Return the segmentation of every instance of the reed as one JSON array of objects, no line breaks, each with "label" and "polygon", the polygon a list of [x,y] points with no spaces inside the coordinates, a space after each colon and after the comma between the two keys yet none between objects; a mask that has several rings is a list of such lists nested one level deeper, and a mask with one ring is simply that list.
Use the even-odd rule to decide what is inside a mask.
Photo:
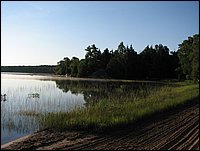
[{"label": "reed", "polygon": [[94,130],[96,131],[103,130],[117,126],[132,123],[138,120],[157,112],[182,104],[195,98],[199,96],[199,85],[192,83],[186,83],[182,82],[171,85],[170,84],[156,88],[150,88],[143,89],[141,88],[136,91],[129,90],[126,95],[122,89],[118,90],[122,97],[113,97],[116,95],[112,93],[112,97],[103,98],[92,104],[88,104],[86,108],[76,108],[70,112],[66,112],[50,113],[47,115],[40,117],[40,121],[43,127],[61,131],[69,129],[88,130]]}]

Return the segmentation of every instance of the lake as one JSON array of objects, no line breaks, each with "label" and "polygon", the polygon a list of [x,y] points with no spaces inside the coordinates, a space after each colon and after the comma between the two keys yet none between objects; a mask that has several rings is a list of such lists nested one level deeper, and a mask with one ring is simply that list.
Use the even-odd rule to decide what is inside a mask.
[{"label": "lake", "polygon": [[[64,92],[62,89],[58,88],[55,81],[47,80],[48,76],[35,75],[12,73],[1,73],[1,93],[2,95],[6,94],[5,100],[1,98],[1,145],[15,139],[31,133],[36,130],[40,128],[38,123],[36,119],[38,113],[45,114],[49,112],[68,111],[72,109],[77,106],[84,106],[84,102],[85,103],[83,94],[79,93],[80,94],[72,94],[70,90]],[[35,93],[39,94],[34,96]]]},{"label": "lake", "polygon": [[[23,136],[30,134],[37,130],[42,129],[38,121],[38,115],[45,115],[51,112],[70,111],[77,107],[87,107],[87,105],[90,105],[101,99],[108,99],[112,97],[122,98],[130,96],[127,95],[135,95],[144,97],[144,94],[146,94],[145,90],[149,89],[149,86],[157,86],[159,83],[151,82],[124,82],[116,80],[116,81],[105,80],[83,79],[77,80],[76,78],[56,77],[52,75],[40,75],[20,73],[3,73],[2,71],[1,76],[1,141],[1,145],[11,141]],[[143,95],[138,93],[142,91],[136,91],[142,88]]]}]

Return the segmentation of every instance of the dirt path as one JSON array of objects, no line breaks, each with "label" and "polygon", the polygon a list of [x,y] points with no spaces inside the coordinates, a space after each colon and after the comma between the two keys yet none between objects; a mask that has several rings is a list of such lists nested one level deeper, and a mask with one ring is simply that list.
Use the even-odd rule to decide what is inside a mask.
[{"label": "dirt path", "polygon": [[148,119],[134,124],[119,130],[115,130],[110,132],[106,134],[97,134],[85,132],[54,132],[47,130],[35,133],[18,141],[12,142],[9,144],[2,145],[1,149],[25,149],[48,150],[60,149],[69,150],[77,150],[81,149],[94,150],[106,149],[113,150],[119,149],[121,150],[125,150],[129,149],[134,150],[148,149],[163,150],[169,149],[176,150],[188,150],[199,149],[199,103],[191,103],[169,111],[155,115]]}]

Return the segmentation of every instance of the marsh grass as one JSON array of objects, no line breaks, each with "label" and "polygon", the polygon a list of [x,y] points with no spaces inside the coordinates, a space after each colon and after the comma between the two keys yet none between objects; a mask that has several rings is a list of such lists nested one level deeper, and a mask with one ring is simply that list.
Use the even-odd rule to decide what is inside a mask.
[{"label": "marsh grass", "polygon": [[48,128],[61,131],[69,129],[86,130],[90,130],[99,131],[111,128],[117,126],[132,123],[138,120],[157,112],[182,104],[199,96],[199,85],[190,83],[190,84],[181,82],[183,83],[178,83],[172,86],[168,85],[162,86],[163,87],[151,88],[151,87],[143,89],[141,88],[136,91],[128,90],[126,96],[123,88],[117,90],[121,97],[118,95],[112,94],[112,97],[106,98],[102,98],[96,102],[92,104],[88,104],[86,108],[76,108],[69,112],[48,113],[48,115],[42,116],[40,117],[40,121],[44,128]]}]

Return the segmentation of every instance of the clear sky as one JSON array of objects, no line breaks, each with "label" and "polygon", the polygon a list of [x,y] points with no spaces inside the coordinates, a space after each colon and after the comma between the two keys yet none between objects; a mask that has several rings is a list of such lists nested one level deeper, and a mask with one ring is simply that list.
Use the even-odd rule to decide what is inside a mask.
[{"label": "clear sky", "polygon": [[1,0],[1,65],[55,65],[59,61],[65,57],[71,57],[75,56],[79,58],[84,58],[85,54],[85,48],[90,45],[95,44],[102,52],[106,48],[115,50],[120,42],[123,41],[126,46],[132,44],[135,50],[139,53],[148,45],[162,44],[167,46],[172,51],[177,50],[179,44],[190,36],[199,33],[199,1],[112,1],[48,1],[50,2],[44,1],[18,1],[2,2]]}]

